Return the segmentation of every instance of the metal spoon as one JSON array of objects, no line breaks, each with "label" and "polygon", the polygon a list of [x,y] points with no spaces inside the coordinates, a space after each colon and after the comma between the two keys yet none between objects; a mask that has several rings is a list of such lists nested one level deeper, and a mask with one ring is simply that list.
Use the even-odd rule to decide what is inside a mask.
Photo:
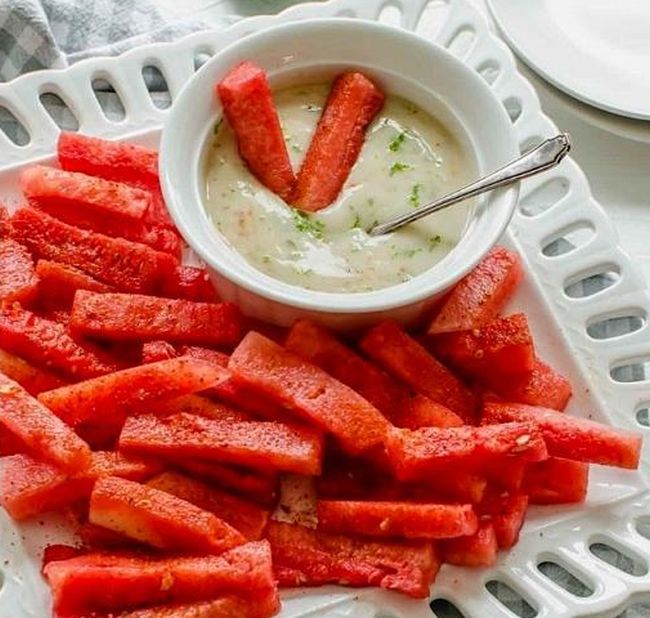
[{"label": "metal spoon", "polygon": [[552,168],[558,164],[570,150],[571,146],[570,136],[566,132],[543,141],[520,157],[494,172],[470,184],[435,201],[420,207],[408,213],[397,216],[383,223],[373,226],[368,232],[371,237],[386,234],[433,213],[444,209],[459,202],[499,187],[539,173]]}]

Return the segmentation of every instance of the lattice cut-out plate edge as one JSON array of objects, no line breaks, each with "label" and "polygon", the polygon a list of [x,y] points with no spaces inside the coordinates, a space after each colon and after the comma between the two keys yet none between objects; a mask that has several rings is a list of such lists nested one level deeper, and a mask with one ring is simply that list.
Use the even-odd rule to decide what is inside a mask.
[{"label": "lattice cut-out plate edge", "polygon": [[[141,79],[143,66],[161,67],[173,101],[193,71],[196,54],[213,53],[242,36],[280,22],[314,17],[337,16],[398,20],[401,27],[419,31],[424,8],[436,4],[437,24],[426,32],[433,41],[444,46],[482,74],[509,111],[521,146],[557,131],[542,113],[533,88],[517,73],[511,53],[489,30],[483,17],[465,0],[363,0],[337,0],[295,6],[278,15],[248,18],[223,31],[197,33],[175,43],[155,44],[136,49],[119,57],[87,60],[63,71],[48,71],[26,75],[8,84],[0,84],[0,106],[6,106],[26,128],[32,139],[24,146],[17,146],[0,132],[0,198],[21,164],[53,156],[59,128],[38,101],[42,93],[63,94],[82,132],[110,138],[156,135],[168,112],[155,106]],[[557,328],[543,352],[551,355],[556,348],[574,353],[563,361],[581,382],[594,388],[578,397],[613,425],[641,431],[634,412],[650,402],[650,386],[646,380],[639,383],[618,383],[609,376],[612,367],[650,357],[647,322],[636,331],[613,338],[597,340],[588,335],[587,326],[601,316],[650,314],[650,298],[643,281],[619,246],[612,225],[591,195],[584,175],[573,161],[568,160],[543,179],[526,181],[522,186],[521,203],[504,242],[512,243],[523,253],[530,276],[526,293],[516,304],[534,313],[540,329],[549,324]],[[631,547],[646,562],[650,561],[650,542],[637,532],[633,522],[650,510],[641,475],[648,476],[648,449],[644,450],[642,474],[598,476],[597,500],[583,508],[554,514],[536,513],[524,532],[521,543],[493,569],[475,572],[445,567],[432,592],[432,598],[444,597],[457,604],[468,617],[513,615],[487,592],[484,584],[493,579],[505,582],[526,597],[540,616],[612,615],[650,591],[650,577],[627,575],[597,560],[587,548],[604,529],[613,546]],[[18,529],[0,513],[0,558],[13,558],[0,583],[0,618],[43,618],[48,595],[29,550],[59,535],[53,521],[41,527],[38,521]],[[385,591],[325,588],[289,596],[282,616],[373,617],[431,617],[427,603],[409,601]],[[585,575],[596,591],[582,599],[565,594],[535,568],[544,557]],[[96,75],[107,75],[121,95],[126,117],[119,122],[110,122],[97,102],[91,84]],[[579,223],[594,230],[587,241],[564,255],[548,256],[542,252],[550,240]],[[571,297],[564,292],[571,283],[601,272],[616,272],[614,285],[587,298]],[[554,179],[563,191],[544,191]]]}]

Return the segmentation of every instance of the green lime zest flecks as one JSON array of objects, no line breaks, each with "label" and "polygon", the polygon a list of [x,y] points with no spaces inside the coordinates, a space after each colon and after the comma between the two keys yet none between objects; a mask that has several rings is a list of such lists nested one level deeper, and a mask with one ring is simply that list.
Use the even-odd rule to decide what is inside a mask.
[{"label": "green lime zest flecks", "polygon": [[323,222],[317,219],[313,219],[306,213],[294,209],[292,215],[295,227],[298,231],[308,233],[318,239],[322,239],[325,230],[325,226]]},{"label": "green lime zest flecks", "polygon": [[400,149],[406,138],[406,132],[402,131],[390,140],[388,145],[388,149],[392,152],[398,152]]},{"label": "green lime zest flecks", "polygon": [[390,168],[389,173],[390,176],[394,176],[396,174],[407,170],[413,168],[410,164],[399,162],[394,162]]},{"label": "green lime zest flecks", "polygon": [[415,208],[419,207],[421,202],[420,195],[421,191],[423,187],[420,183],[416,183],[411,189],[409,196],[409,203]]},{"label": "green lime zest flecks", "polygon": [[393,258],[402,258],[400,257],[408,258],[412,258],[416,255],[420,253],[424,250],[421,246],[417,248],[395,251],[392,255]]}]

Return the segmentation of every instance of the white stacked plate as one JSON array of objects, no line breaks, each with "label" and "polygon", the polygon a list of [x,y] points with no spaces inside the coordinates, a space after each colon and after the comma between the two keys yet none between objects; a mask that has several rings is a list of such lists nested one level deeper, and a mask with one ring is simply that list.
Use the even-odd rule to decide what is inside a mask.
[{"label": "white stacked plate", "polygon": [[502,35],[521,60],[540,77],[558,90],[554,94],[575,113],[597,127],[630,139],[650,143],[650,3],[645,0],[548,0],[487,0],[492,15]]}]

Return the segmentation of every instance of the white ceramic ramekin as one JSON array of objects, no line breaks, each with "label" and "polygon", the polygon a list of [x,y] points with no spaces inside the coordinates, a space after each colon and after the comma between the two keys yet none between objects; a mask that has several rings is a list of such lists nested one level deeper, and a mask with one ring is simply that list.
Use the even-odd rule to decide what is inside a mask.
[{"label": "white ceramic ramekin", "polygon": [[357,329],[383,317],[411,324],[424,314],[434,301],[464,275],[487,253],[508,225],[517,199],[518,186],[497,190],[477,206],[460,243],[444,259],[424,273],[407,282],[372,292],[339,294],[305,290],[267,276],[247,263],[216,230],[204,212],[202,154],[222,113],[214,86],[241,60],[251,60],[266,70],[273,88],[309,82],[352,68],[365,72],[388,93],[399,94],[442,120],[469,148],[481,173],[496,169],[519,154],[513,128],[504,107],[480,76],[445,50],[407,31],[363,20],[341,18],[308,20],[279,26],[243,38],[212,57],[185,86],[173,106],[163,132],[160,153],[160,172],[164,194],[175,222],[187,242],[206,263],[222,299],[237,303],[245,314],[286,326],[299,317],[311,317],[338,329]]}]

